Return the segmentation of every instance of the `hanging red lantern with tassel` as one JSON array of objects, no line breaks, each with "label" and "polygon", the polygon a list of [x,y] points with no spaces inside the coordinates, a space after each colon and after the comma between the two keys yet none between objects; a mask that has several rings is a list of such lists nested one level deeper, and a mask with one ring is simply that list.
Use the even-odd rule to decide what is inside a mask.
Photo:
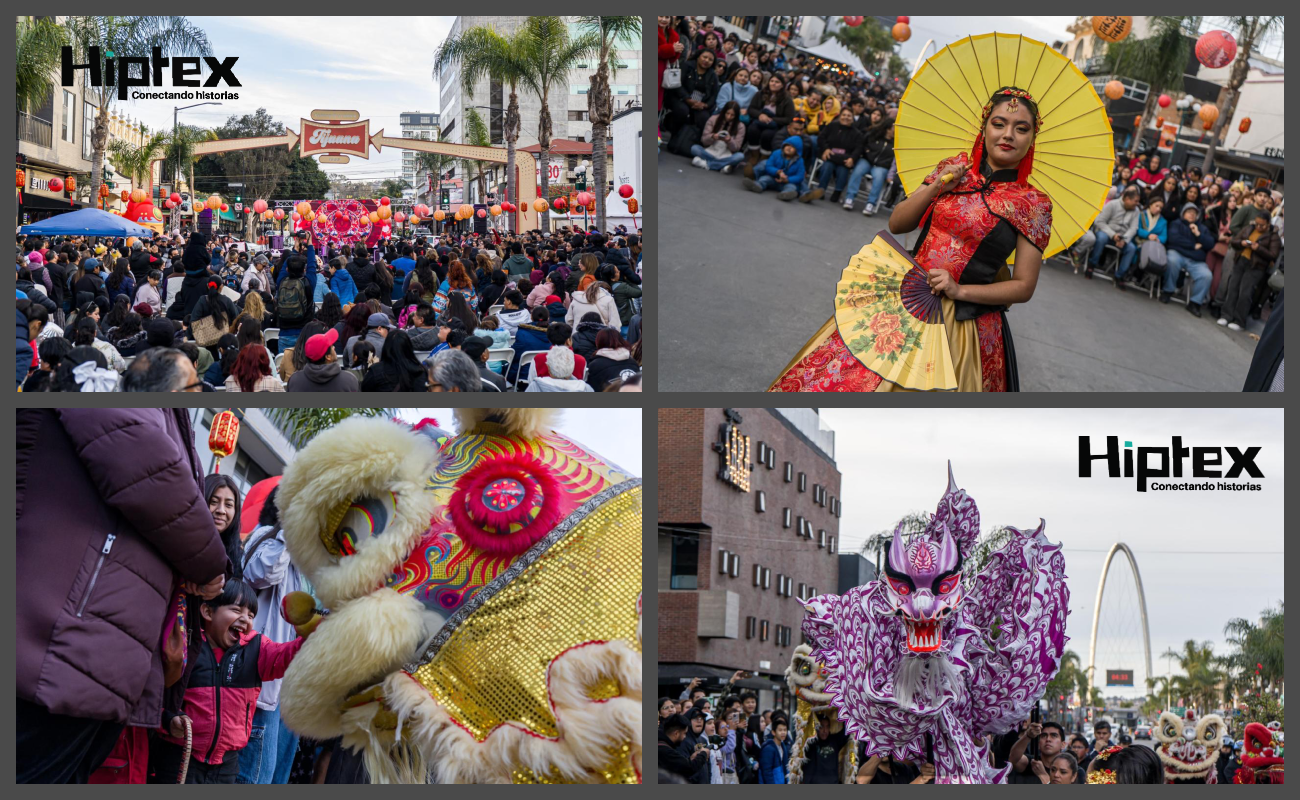
[{"label": "hanging red lantern with tassel", "polygon": [[1239,124],[1239,132],[1243,134],[1247,133],[1251,126],[1251,119],[1247,117],[1241,120]]},{"label": "hanging red lantern with tassel", "polygon": [[236,449],[240,426],[240,422],[233,411],[227,410],[216,414],[211,425],[208,445],[215,458],[213,472],[218,474],[220,460],[234,453]]},{"label": "hanging red lantern with tassel", "polygon": [[18,190],[18,202],[20,206],[22,203],[22,191],[25,187],[26,179],[26,174],[24,170],[20,168],[16,168],[16,187]]}]

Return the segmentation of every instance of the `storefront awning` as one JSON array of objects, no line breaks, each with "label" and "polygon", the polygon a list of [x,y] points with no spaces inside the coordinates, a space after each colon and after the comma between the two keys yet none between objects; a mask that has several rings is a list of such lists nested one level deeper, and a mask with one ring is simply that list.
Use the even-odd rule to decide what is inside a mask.
[{"label": "storefront awning", "polygon": [[865,74],[866,71],[859,58],[838,42],[834,40],[829,40],[814,47],[796,47],[800,51],[827,60],[843,64],[856,72]]},{"label": "storefront awning", "polygon": [[30,209],[48,210],[66,212],[78,210],[87,207],[82,204],[65,200],[57,200],[32,192],[24,191],[22,198],[22,208]]}]

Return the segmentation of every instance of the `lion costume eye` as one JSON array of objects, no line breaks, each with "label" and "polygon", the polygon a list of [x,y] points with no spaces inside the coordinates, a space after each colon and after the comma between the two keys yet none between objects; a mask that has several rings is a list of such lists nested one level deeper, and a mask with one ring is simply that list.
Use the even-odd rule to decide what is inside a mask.
[{"label": "lion costume eye", "polygon": [[810,675],[812,671],[812,667],[809,662],[803,661],[799,666],[799,674],[806,676]]},{"label": "lion costume eye", "polygon": [[889,578],[889,584],[896,593],[901,596],[907,596],[910,592],[910,587],[905,584],[904,582]]},{"label": "lion costume eye", "polygon": [[360,497],[340,503],[329,516],[325,530],[321,534],[321,540],[328,552],[335,557],[353,556],[366,539],[381,535],[387,528],[396,511],[397,499],[393,492],[385,492],[376,497]]}]

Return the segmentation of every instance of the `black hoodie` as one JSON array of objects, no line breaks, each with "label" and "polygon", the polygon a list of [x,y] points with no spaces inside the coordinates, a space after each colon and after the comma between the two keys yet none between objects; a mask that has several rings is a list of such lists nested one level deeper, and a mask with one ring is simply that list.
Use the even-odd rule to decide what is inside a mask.
[{"label": "black hoodie", "polygon": [[582,356],[589,361],[594,355],[596,348],[595,340],[598,333],[606,326],[599,322],[580,322],[572,333],[573,348],[574,352]]},{"label": "black hoodie", "polygon": [[369,260],[367,254],[363,251],[354,254],[354,259],[346,265],[346,269],[353,279],[359,294],[363,292],[372,283],[376,281],[376,270],[374,266]]}]

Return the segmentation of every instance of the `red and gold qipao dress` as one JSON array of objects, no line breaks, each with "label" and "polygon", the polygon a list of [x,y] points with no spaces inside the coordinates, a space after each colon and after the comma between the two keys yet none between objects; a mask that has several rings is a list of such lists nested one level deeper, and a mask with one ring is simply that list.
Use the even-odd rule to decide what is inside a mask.
[{"label": "red and gold qipao dress", "polygon": [[[937,197],[923,225],[913,257],[924,269],[947,269],[961,285],[985,285],[1011,278],[1006,261],[1015,251],[1018,236],[1023,236],[1041,251],[1047,247],[1051,234],[1052,203],[1046,194],[1019,180],[1015,169],[993,171],[983,162],[980,171],[968,170],[957,187]],[[942,298],[948,343],[960,391],[1018,391],[1018,380],[1013,346],[1004,307]],[[768,390],[779,392],[812,391],[901,391],[905,390],[863,366],[847,348],[832,317],[795,356]],[[930,184],[950,164],[970,164],[970,156],[964,152],[941,161],[923,183]]]}]

